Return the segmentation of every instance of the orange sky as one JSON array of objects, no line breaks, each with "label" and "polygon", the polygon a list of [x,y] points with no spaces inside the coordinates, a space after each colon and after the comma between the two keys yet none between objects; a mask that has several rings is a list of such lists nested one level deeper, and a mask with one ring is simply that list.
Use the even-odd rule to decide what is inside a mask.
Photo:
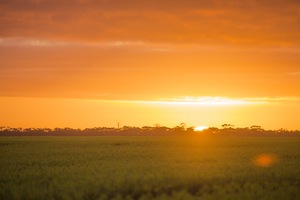
[{"label": "orange sky", "polygon": [[[149,1],[129,0],[74,0],[2,0],[0,4],[0,77],[0,125],[44,127],[67,126],[72,127],[115,126],[118,120],[124,125],[140,126],[158,124],[173,126],[185,121],[188,125],[219,126],[223,123],[231,123],[237,126],[249,126],[257,124],[267,128],[277,128],[300,129],[300,122],[297,118],[300,108],[300,2],[296,0],[247,0],[243,1],[233,0],[224,1],[218,0],[203,1],[199,0],[153,0]],[[220,97],[235,100],[247,100],[252,104],[238,105],[196,105],[158,104],[161,100],[169,102],[178,101],[186,97],[193,97],[195,102],[204,97]]]}]

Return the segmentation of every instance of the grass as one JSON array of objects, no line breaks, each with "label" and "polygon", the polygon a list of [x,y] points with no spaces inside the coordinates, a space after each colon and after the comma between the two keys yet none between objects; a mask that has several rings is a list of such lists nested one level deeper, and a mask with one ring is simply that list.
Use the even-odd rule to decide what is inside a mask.
[{"label": "grass", "polygon": [[[232,138],[228,137],[218,138],[203,138],[199,136],[173,137],[149,137],[145,136],[137,137],[116,137],[0,137],[0,199],[137,199],[265,199],[300,199],[300,138]],[[270,162],[260,165],[254,160],[260,155],[270,156]]]}]

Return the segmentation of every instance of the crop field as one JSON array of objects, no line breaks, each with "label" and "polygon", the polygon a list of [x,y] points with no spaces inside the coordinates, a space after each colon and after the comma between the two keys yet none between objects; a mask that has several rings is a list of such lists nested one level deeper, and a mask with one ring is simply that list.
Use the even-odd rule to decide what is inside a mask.
[{"label": "crop field", "polygon": [[212,137],[190,136],[181,137],[163,136],[144,136],[80,137],[53,137],[0,137],[0,199],[145,199],[283,199],[300,199],[300,138]]}]

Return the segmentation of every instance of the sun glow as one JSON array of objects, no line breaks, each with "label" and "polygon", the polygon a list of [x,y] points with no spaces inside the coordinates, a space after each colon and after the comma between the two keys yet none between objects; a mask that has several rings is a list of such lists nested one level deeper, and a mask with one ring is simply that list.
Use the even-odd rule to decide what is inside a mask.
[{"label": "sun glow", "polygon": [[206,126],[198,126],[193,130],[198,131],[202,131],[206,129],[208,129],[208,127]]},{"label": "sun glow", "polygon": [[108,100],[111,102],[117,102],[138,103],[155,104],[176,105],[208,106],[228,106],[245,105],[262,104],[266,104],[270,102],[265,99],[266,98],[234,98],[220,97],[218,96],[214,97],[208,96],[196,97],[188,96],[184,96],[182,97],[168,98],[164,98],[157,100]]},{"label": "sun glow", "polygon": [[163,103],[173,104],[184,105],[209,105],[216,106],[235,105],[243,105],[256,104],[260,104],[269,103],[263,99],[251,98],[237,98],[217,97],[219,96],[214,97],[208,96],[199,97],[183,96],[185,97],[181,97],[169,99],[163,99],[158,102]]}]

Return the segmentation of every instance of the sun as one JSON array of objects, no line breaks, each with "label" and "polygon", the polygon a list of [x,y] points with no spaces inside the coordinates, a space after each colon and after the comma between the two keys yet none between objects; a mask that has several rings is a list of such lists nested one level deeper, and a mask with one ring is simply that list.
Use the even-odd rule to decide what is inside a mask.
[{"label": "sun", "polygon": [[206,126],[197,126],[197,127],[193,129],[196,131],[202,131],[206,129],[208,129],[208,127]]}]

